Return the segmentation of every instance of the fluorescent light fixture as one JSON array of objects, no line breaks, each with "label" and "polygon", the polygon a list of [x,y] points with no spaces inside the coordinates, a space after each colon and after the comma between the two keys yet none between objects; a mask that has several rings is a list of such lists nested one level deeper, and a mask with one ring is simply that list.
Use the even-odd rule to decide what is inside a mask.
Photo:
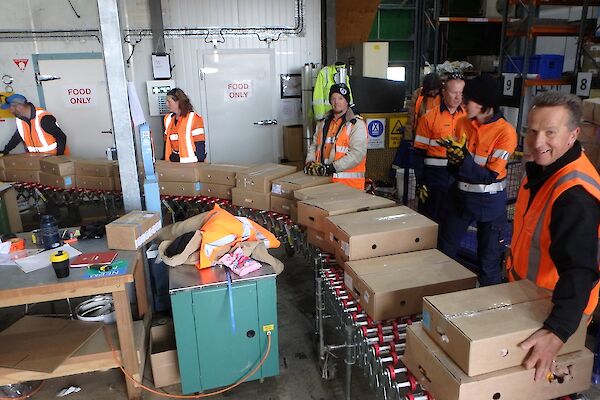
[{"label": "fluorescent light fixture", "polygon": [[388,80],[401,81],[405,81],[406,73],[406,68],[402,66],[398,67],[388,67],[387,70],[387,78]]}]

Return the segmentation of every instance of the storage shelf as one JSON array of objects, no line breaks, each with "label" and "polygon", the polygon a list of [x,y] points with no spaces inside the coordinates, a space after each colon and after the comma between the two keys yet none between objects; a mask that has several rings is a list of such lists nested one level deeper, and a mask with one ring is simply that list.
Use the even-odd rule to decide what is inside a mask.
[{"label": "storage shelf", "polygon": [[[529,32],[531,36],[578,36],[580,29],[578,25],[535,25],[531,27]],[[507,36],[523,36],[526,34],[526,30],[507,30]]]},{"label": "storage shelf", "polygon": [[570,85],[574,82],[571,77],[564,77],[557,79],[525,79],[525,86],[529,87],[540,86],[551,86]]},{"label": "storage shelf", "polygon": [[[441,23],[451,23],[455,22],[464,23],[502,23],[502,17],[456,17],[442,16],[437,19]],[[514,22],[519,21],[519,19],[509,19],[509,22]]]},{"label": "storage shelf", "polygon": [[[519,4],[523,1],[523,3],[528,4],[532,4],[536,6],[552,5],[559,6],[582,6],[584,1],[566,0],[529,0],[531,1],[523,0],[508,0],[511,5]],[[600,0],[591,0],[588,2],[588,6],[600,6]]]}]

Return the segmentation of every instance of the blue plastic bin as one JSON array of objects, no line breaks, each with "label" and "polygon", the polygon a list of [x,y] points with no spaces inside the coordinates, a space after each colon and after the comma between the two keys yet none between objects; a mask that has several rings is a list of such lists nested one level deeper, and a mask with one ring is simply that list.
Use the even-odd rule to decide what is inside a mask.
[{"label": "blue plastic bin", "polygon": [[[561,77],[564,63],[564,56],[561,55],[545,54],[530,56],[529,58],[528,73],[533,74],[538,74],[543,79],[556,79]],[[511,57],[506,59],[504,63],[504,71],[508,73],[521,73],[523,68],[524,57],[516,56],[518,57]]]}]

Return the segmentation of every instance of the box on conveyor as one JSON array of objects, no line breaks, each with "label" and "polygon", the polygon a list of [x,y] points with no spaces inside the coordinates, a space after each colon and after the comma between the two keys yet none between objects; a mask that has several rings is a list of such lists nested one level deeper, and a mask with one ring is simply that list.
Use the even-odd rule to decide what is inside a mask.
[{"label": "box on conveyor", "polygon": [[255,192],[255,191],[246,190],[242,188],[235,187],[231,189],[232,197],[232,204],[237,206],[256,209],[261,210],[270,210],[271,193],[268,192],[264,193]]},{"label": "box on conveyor", "polygon": [[117,162],[116,160],[111,160],[96,159],[92,160],[75,160],[75,176],[96,177],[114,177],[114,169]]},{"label": "box on conveyor", "polygon": [[200,171],[200,182],[205,183],[224,185],[232,187],[236,186],[236,174],[244,171],[248,169],[248,166],[240,165],[218,164],[204,164]]},{"label": "box on conveyor", "polygon": [[289,215],[293,221],[297,221],[298,217],[298,210],[296,200],[285,198],[275,195],[271,193],[270,207],[270,211],[272,211],[281,214]]},{"label": "box on conveyor", "polygon": [[30,170],[12,169],[13,168],[4,170],[4,177],[6,181],[13,182],[22,182],[35,183],[39,183],[39,170]]},{"label": "box on conveyor", "polygon": [[335,253],[334,243],[329,240],[324,232],[319,231],[309,228],[306,230],[308,243],[320,249],[321,251],[333,254]]},{"label": "box on conveyor", "polygon": [[294,191],[294,198],[300,201],[321,197],[331,197],[333,198],[339,195],[355,194],[364,192],[341,183],[336,182],[307,188],[303,189],[299,189]]},{"label": "box on conveyor", "polygon": [[51,173],[39,172],[39,183],[53,187],[65,189],[70,189],[76,187],[76,181],[75,176],[71,175],[67,176],[56,175]]},{"label": "box on conveyor", "polygon": [[107,191],[111,191],[115,190],[114,179],[112,176],[84,176],[76,175],[75,180],[77,188],[82,189],[94,190]]},{"label": "box on conveyor", "polygon": [[294,199],[294,192],[301,189],[318,186],[331,183],[331,177],[312,176],[306,174],[302,171],[299,171],[292,174],[276,179],[272,181],[271,192],[274,195],[290,199]]},{"label": "box on conveyor", "polygon": [[165,181],[166,182],[200,182],[200,171],[204,163],[184,163],[172,162],[164,160],[157,160],[155,163],[156,174],[159,182]]},{"label": "box on conveyor", "polygon": [[177,182],[159,181],[159,191],[161,195],[188,196],[198,196],[201,194],[201,190],[202,184],[199,182]]},{"label": "box on conveyor", "polygon": [[242,189],[259,193],[271,193],[271,184],[273,180],[290,174],[296,171],[295,167],[286,165],[270,163],[265,163],[247,169],[236,174],[236,187]]},{"label": "box on conveyor", "polygon": [[73,159],[68,156],[49,156],[40,160],[40,171],[46,174],[50,174],[58,176],[71,176],[75,175],[75,163]]},{"label": "box on conveyor", "polygon": [[12,154],[2,157],[2,161],[5,170],[9,170],[14,169],[21,170],[40,171],[40,161],[49,155],[45,154],[37,153],[23,153],[21,154]]},{"label": "box on conveyor", "polygon": [[228,185],[217,184],[209,183],[201,183],[200,194],[203,196],[217,198],[222,199],[231,200],[232,196],[231,191],[233,187]]}]

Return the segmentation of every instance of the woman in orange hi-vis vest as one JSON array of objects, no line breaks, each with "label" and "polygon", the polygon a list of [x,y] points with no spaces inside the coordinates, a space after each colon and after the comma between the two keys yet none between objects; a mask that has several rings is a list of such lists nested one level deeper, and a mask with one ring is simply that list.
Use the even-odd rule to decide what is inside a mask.
[{"label": "woman in orange hi-vis vest", "polygon": [[203,120],[201,116],[195,113],[188,97],[180,88],[174,88],[167,93],[167,106],[170,112],[164,118],[165,134],[165,159],[173,162],[188,163],[204,161],[205,157],[205,134]]},{"label": "woman in orange hi-vis vest", "polygon": [[584,317],[587,321],[597,305],[599,293],[598,281],[600,277],[598,254],[600,231],[600,176],[586,155],[577,139],[580,134],[579,122],[582,115],[582,102],[576,95],[548,91],[541,94],[534,99],[528,118],[526,138],[526,148],[534,161],[526,163],[526,174],[519,191],[515,208],[512,242],[507,263],[509,280],[529,279],[539,286],[553,291],[552,299],[553,307],[542,328],[534,333],[520,345],[523,350],[530,352],[524,363],[525,368],[536,368],[535,380],[543,379],[556,368],[554,361],[563,344],[577,329]]},{"label": "woman in orange hi-vis vest", "polygon": [[414,108],[409,110],[410,126],[412,126],[413,132],[417,129],[419,120],[425,114],[430,110],[440,106],[441,100],[442,81],[439,75],[435,73],[431,73],[426,75],[423,79],[421,87],[417,89],[413,95]]}]

